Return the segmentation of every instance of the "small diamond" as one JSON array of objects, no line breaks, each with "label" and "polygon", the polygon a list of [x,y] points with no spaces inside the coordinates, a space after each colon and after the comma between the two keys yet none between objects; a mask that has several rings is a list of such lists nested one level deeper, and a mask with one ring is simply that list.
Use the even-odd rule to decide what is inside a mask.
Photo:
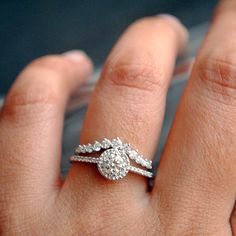
[{"label": "small diamond", "polygon": [[93,146],[93,150],[96,151],[100,151],[101,149],[101,144],[97,141],[96,141]]},{"label": "small diamond", "polygon": [[93,147],[92,144],[89,144],[85,146],[85,148],[86,152],[91,153],[93,151]]},{"label": "small diamond", "polygon": [[81,145],[81,153],[86,153],[86,145]]},{"label": "small diamond", "polygon": [[142,164],[143,162],[142,156],[141,155],[137,155],[136,160],[137,165],[138,164]]},{"label": "small diamond", "polygon": [[85,153],[86,152],[85,147],[85,145],[80,145],[76,148],[75,153],[77,154],[81,153]]},{"label": "small diamond", "polygon": [[76,155],[80,153],[81,153],[81,149],[78,147],[77,147],[74,152],[75,155],[76,153]]},{"label": "small diamond", "polygon": [[118,136],[117,138],[113,139],[112,142],[112,147],[117,148],[122,146],[122,142]]},{"label": "small diamond", "polygon": [[128,153],[128,154],[131,159],[135,159],[137,157],[138,153],[134,150],[130,150]]},{"label": "small diamond", "polygon": [[145,159],[146,163],[147,163],[146,166],[148,169],[152,169],[152,161],[150,160]]},{"label": "small diamond", "polygon": [[110,140],[109,140],[105,138],[104,138],[102,142],[101,143],[102,148],[105,149],[110,148],[111,147],[111,143]]},{"label": "small diamond", "polygon": [[122,146],[122,150],[126,152],[128,154],[131,149],[131,148],[130,144],[125,144]]},{"label": "small diamond", "polygon": [[78,154],[83,152],[83,147],[84,146],[80,145],[75,149],[75,154]]}]

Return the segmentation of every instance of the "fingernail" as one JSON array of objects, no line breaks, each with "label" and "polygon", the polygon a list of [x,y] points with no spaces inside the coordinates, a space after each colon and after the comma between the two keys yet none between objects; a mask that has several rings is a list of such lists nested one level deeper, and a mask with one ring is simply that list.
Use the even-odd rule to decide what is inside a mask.
[{"label": "fingernail", "polygon": [[88,59],[88,57],[86,53],[84,51],[80,50],[69,50],[71,51],[64,52],[62,55],[73,61],[79,63],[77,62],[85,61],[83,60]]}]

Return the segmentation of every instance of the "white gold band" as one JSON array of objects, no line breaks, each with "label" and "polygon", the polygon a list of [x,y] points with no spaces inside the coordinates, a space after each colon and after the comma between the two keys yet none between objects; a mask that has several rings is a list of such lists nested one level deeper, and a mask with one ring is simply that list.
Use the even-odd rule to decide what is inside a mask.
[{"label": "white gold band", "polygon": [[[71,158],[70,156],[70,161],[72,162],[76,161],[74,162],[80,162],[91,163],[98,164],[100,160],[100,158],[93,157],[81,156],[72,156]],[[153,173],[149,171],[144,170],[140,168],[130,165],[129,165],[128,169],[129,171],[134,173],[139,174],[145,177],[151,178],[153,177]]]}]

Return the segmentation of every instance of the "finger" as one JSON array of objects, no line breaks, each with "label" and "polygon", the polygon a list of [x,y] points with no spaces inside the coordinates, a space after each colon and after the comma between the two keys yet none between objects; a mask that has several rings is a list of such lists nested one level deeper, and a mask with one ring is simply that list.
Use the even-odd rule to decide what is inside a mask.
[{"label": "finger", "polygon": [[[236,140],[235,135],[236,127],[235,123],[236,117],[236,102],[235,97],[236,75],[235,64],[236,34],[235,29],[236,25],[235,16],[235,10],[236,5],[235,1],[222,1],[222,2],[216,13],[209,32],[202,46],[193,69],[191,77],[183,96],[159,167],[153,199],[154,204],[158,207],[161,220],[168,216],[168,220],[167,225],[163,224],[164,229],[166,227],[176,234],[186,232],[194,232],[195,228],[200,236],[209,231],[209,235],[226,235],[230,230],[229,219],[235,199],[236,172],[235,171],[236,159],[235,155],[236,151]],[[177,227],[182,224],[181,228]]]},{"label": "finger", "polygon": [[[124,142],[129,142],[143,154],[152,159],[156,147],[164,112],[166,94],[175,63],[176,56],[186,41],[186,31],[180,23],[173,18],[161,17],[151,17],[137,21],[126,31],[112,51],[104,67],[101,77],[91,100],[85,120],[81,137],[81,143],[93,142],[96,140],[100,140],[105,137],[110,138],[120,136]],[[107,180],[99,174],[95,166],[78,164],[72,165],[64,187],[66,193],[70,192],[74,195],[83,196],[83,198],[96,200],[107,199],[105,195],[109,195],[109,203],[121,206],[131,200],[141,196],[141,200],[146,189],[146,185],[145,178],[130,174],[125,178],[120,181],[113,182]],[[96,197],[87,197],[92,191]],[[86,195],[82,189],[86,189]],[[117,197],[118,192],[120,197]]]},{"label": "finger", "polygon": [[[74,51],[61,56],[46,56],[36,60],[24,69],[15,82],[6,98],[0,117],[0,172],[1,190],[9,200],[11,195],[14,198],[18,194],[24,197],[29,196],[29,194],[25,195],[24,193],[30,191],[31,195],[37,193],[37,198],[41,196],[38,192],[43,191],[51,195],[51,190],[55,190],[59,182],[60,164],[62,129],[63,124],[65,107],[70,94],[74,91],[84,82],[91,72],[92,68],[91,61],[81,52]],[[9,193],[10,190],[14,190],[14,193]]]}]

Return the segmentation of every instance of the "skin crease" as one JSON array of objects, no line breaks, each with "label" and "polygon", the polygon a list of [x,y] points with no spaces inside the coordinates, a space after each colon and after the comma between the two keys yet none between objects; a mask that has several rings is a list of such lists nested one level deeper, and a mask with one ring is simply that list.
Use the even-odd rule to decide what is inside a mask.
[{"label": "skin crease", "polygon": [[[131,174],[120,181],[112,182],[102,178],[94,166],[80,163],[72,165],[65,180],[60,180],[60,163],[62,131],[65,109],[69,96],[83,84],[92,73],[92,62],[82,51],[74,51],[61,55],[48,56],[35,60],[23,70],[9,92],[0,115],[0,235],[99,235],[161,235],[212,235],[217,236],[236,235],[235,208],[236,176],[235,166],[236,140],[235,136],[236,104],[236,23],[235,16],[236,2],[232,0],[222,0],[216,10],[209,31],[198,53],[191,75],[184,92],[162,156],[153,191],[147,194],[145,178]],[[187,30],[173,17],[162,15],[157,17],[147,17],[136,22],[127,29],[109,55],[98,83],[91,99],[84,123],[81,138],[82,143],[92,142],[98,138],[120,136],[137,148],[146,156],[153,157],[158,140],[164,115],[166,95],[174,68],[177,55],[183,50],[187,40]]]}]

